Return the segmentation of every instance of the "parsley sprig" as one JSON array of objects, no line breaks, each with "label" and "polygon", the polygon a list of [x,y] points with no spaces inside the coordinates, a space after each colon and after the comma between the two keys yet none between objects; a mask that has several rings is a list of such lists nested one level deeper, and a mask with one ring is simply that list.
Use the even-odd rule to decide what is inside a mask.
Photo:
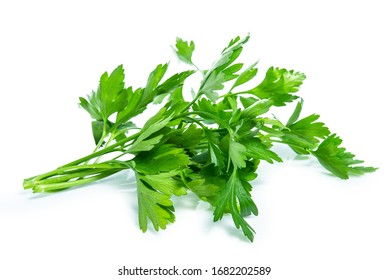
[{"label": "parsley sprig", "polygon": [[[214,221],[220,220],[229,213],[235,225],[252,242],[255,231],[244,218],[250,215],[258,215],[258,209],[251,195],[252,187],[251,183],[257,176],[257,169],[262,160],[269,163],[282,162],[281,157],[271,149],[275,142],[287,145],[298,154],[314,156],[325,169],[342,179],[348,179],[350,175],[359,175],[377,170],[376,168],[360,166],[363,162],[341,147],[342,140],[328,129],[323,122],[318,121],[320,115],[314,114],[300,118],[304,100],[296,95],[306,76],[302,73],[277,67],[270,67],[262,81],[252,89],[243,87],[255,77],[258,70],[255,63],[245,68],[243,63],[235,63],[250,37],[232,39],[218,59],[214,61],[209,69],[203,70],[193,63],[194,42],[188,42],[178,38],[173,49],[179,59],[192,69],[165,78],[169,64],[159,64],[149,75],[144,87],[135,89],[125,86],[124,66],[120,65],[110,73],[106,72],[101,76],[97,90],[92,92],[87,98],[80,97],[80,105],[92,117],[92,132],[96,147],[92,153],[51,171],[24,180],[24,188],[37,192],[54,192],[97,181],[124,170],[131,169],[135,174],[137,186],[139,225],[142,231],[147,231],[150,222],[156,230],[163,229],[175,220],[172,196],[181,196],[193,191],[201,200],[209,202],[214,208]],[[296,102],[295,109],[287,122],[283,123],[269,113],[272,107],[281,107]],[[160,104],[159,110],[140,128],[133,122],[133,118],[143,113],[151,103]],[[185,80],[193,75],[201,75],[202,79],[197,89],[192,90],[192,100],[185,100],[183,90]]]}]

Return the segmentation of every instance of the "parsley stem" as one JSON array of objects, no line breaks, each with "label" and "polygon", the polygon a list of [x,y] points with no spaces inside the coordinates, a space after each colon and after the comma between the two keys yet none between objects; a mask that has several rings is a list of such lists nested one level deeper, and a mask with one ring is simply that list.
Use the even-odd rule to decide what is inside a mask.
[{"label": "parsley stem", "polygon": [[[103,128],[103,132],[101,137],[98,143],[97,143],[95,148],[92,153],[97,152],[102,146],[107,135],[106,132],[106,122],[104,119]],[[87,162],[86,160],[84,164],[88,164],[89,163],[89,159]]]},{"label": "parsley stem", "polygon": [[120,146],[128,142],[137,138],[141,133],[141,131],[138,132],[119,141],[111,145],[93,153],[76,160],[62,166],[60,167],[72,166],[77,165],[86,161],[90,159],[92,159],[108,153],[118,151],[115,148]]},{"label": "parsley stem", "polygon": [[[22,186],[26,189],[34,188],[38,185],[40,181],[51,177],[58,178],[62,177],[62,179],[55,179],[59,181],[63,180],[64,182],[68,177],[68,180],[78,177],[80,178],[79,180],[67,182],[70,183],[81,182],[76,184],[69,184],[69,187],[86,183],[92,182],[91,177],[86,178],[82,178],[81,174],[75,175],[76,171],[83,170],[91,170],[90,174],[83,174],[88,175],[95,173],[101,173],[101,170],[106,169],[107,172],[111,174],[118,172],[118,171],[130,168],[127,164],[100,163],[88,164],[89,159],[90,160],[112,152],[120,151],[120,149],[114,149],[124,144],[137,138],[141,134],[138,132],[100,150],[94,152],[88,155],[66,164],[55,169],[49,172],[25,179]],[[109,175],[101,177],[96,175],[92,178],[96,178],[95,180],[105,177],[109,176]],[[47,180],[45,186],[51,185]],[[57,183],[53,183],[59,186],[59,188],[63,188]],[[73,173],[72,177],[69,175]],[[100,168],[100,172],[96,172],[99,170]],[[83,163],[86,164],[79,165]]]},{"label": "parsley stem", "polygon": [[89,175],[96,173],[100,173],[104,171],[111,170],[119,170],[129,169],[128,165],[124,164],[114,163],[101,163],[99,164],[92,164],[71,166],[67,166],[61,167],[46,173],[33,177],[26,179],[24,183],[24,187],[25,189],[33,187],[41,182],[49,183],[61,182],[66,181],[71,179]]},{"label": "parsley stem", "polygon": [[[114,136],[113,132],[112,132],[108,140],[105,145],[105,147],[108,147],[114,138]],[[103,155],[101,155],[97,157],[94,162],[95,164],[99,162],[102,156]]]},{"label": "parsley stem", "polygon": [[192,64],[196,69],[197,71],[201,73],[204,78],[204,73],[203,72],[197,65],[192,62]]},{"label": "parsley stem", "polygon": [[91,177],[83,178],[78,180],[65,182],[56,183],[44,184],[39,184],[34,186],[33,191],[36,192],[44,192],[60,190],[93,182],[95,182],[96,181],[112,175],[121,170],[115,170],[111,171],[111,170],[104,173],[99,174]]},{"label": "parsley stem", "polygon": [[[39,180],[35,182],[35,186],[40,185],[57,183],[70,181],[70,180],[78,178],[79,179],[84,178],[91,175],[101,174],[107,171],[112,171],[116,169],[114,168],[98,169],[98,170],[91,168],[92,169],[82,171],[80,172],[76,172],[65,175],[57,176],[41,180]],[[117,169],[120,170],[122,169]]]},{"label": "parsley stem", "polygon": [[193,108],[192,107],[198,99],[202,94],[201,92],[198,92],[191,102],[187,104],[181,112],[184,112],[189,110],[189,108]]}]

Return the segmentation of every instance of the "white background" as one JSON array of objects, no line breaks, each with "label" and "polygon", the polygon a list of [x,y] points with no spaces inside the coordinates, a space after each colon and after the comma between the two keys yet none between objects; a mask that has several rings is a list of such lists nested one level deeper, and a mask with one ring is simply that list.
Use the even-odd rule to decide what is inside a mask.
[{"label": "white background", "polygon": [[[388,36],[389,16],[385,1],[204,1],[14,1],[0,1],[0,155],[1,169],[0,198],[0,279],[173,279],[169,277],[119,277],[116,270],[123,266],[201,268],[210,270],[214,266],[272,266],[272,273],[266,279],[389,279],[389,196],[387,131],[388,127]],[[305,100],[304,115],[319,113],[326,124],[343,138],[346,147],[369,165],[381,168],[375,173],[345,181],[332,177],[313,160],[299,160],[287,149],[275,147],[285,161],[281,164],[261,166],[253,195],[260,210],[259,216],[248,219],[257,232],[254,243],[247,242],[227,217],[220,223],[213,224],[212,209],[189,196],[176,203],[176,222],[165,231],[141,233],[137,224],[136,191],[132,175],[123,173],[95,185],[51,195],[36,195],[22,189],[22,179],[47,171],[90,152],[93,148],[89,116],[77,106],[79,96],[84,96],[96,88],[100,75],[105,71],[112,71],[118,64],[125,64],[127,85],[143,86],[148,74],[157,64],[170,61],[171,74],[185,66],[177,61],[170,48],[177,36],[196,41],[195,61],[202,67],[207,68],[232,37],[251,33],[251,40],[245,47],[242,59],[247,65],[259,59],[259,76],[263,76],[267,68],[274,65],[304,72],[308,78],[300,91]],[[199,277],[174,277],[178,279],[212,279],[211,275]],[[235,276],[230,279],[247,279],[242,276]]]}]

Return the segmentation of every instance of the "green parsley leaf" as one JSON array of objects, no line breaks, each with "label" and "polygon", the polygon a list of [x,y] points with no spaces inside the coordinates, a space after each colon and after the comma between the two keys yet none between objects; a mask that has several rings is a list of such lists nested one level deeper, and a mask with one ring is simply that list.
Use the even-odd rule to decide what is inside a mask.
[{"label": "green parsley leaf", "polygon": [[266,161],[269,163],[273,163],[273,161],[282,162],[282,160],[276,153],[272,151],[264,144],[262,142],[259,138],[252,138],[244,139],[243,141],[246,148],[246,156],[252,158]]},{"label": "green parsley leaf", "polygon": [[220,134],[214,131],[210,130],[205,130],[208,142],[208,151],[210,159],[210,162],[216,166],[221,168],[225,168],[227,160],[221,147],[220,146]]},{"label": "green parsley leaf", "polygon": [[[142,129],[139,133],[139,135],[135,141],[132,144],[128,150],[129,153],[133,153],[136,151],[141,151],[140,147],[145,146],[149,147],[153,142],[155,146],[158,142],[157,140],[156,142],[157,137],[153,138],[155,140],[150,140],[145,141],[149,136],[157,132],[162,129],[171,121],[172,117],[170,116],[165,116],[166,110],[166,108],[162,108],[157,114],[152,117],[147,121]],[[161,137],[157,138],[161,140]],[[146,149],[149,150],[151,149]]]},{"label": "green parsley leaf", "polygon": [[211,101],[215,102],[218,98],[219,97],[217,92],[215,91],[221,90],[224,88],[224,84],[227,80],[225,74],[222,72],[212,72],[202,87],[200,91],[200,94],[205,94]]},{"label": "green parsley leaf", "polygon": [[181,182],[173,178],[176,174],[175,172],[166,172],[154,175],[143,175],[137,172],[138,196],[138,200],[139,226],[144,233],[147,229],[147,221],[149,218],[157,232],[160,228],[165,229],[167,224],[175,221],[174,209],[172,201],[170,199],[173,194],[177,196],[187,194]]},{"label": "green parsley leaf", "polygon": [[193,51],[195,50],[195,45],[193,41],[188,42],[181,39],[182,38],[177,37],[176,40],[176,49],[173,48],[173,49],[180,60],[191,65],[193,65],[192,58]]},{"label": "green parsley leaf", "polygon": [[[245,182],[241,180],[238,169],[234,167],[234,170],[227,183],[221,191],[215,204],[216,205],[214,213],[214,221],[221,220],[225,212],[230,212],[236,227],[241,228],[245,236],[251,241],[253,241],[255,232],[253,228],[245,221],[243,217],[251,214],[258,215],[258,210],[250,195],[249,190],[251,187],[248,182]],[[250,186],[249,188],[247,184]]]},{"label": "green parsley leaf", "polygon": [[235,81],[230,91],[235,88],[241,85],[246,83],[251,80],[256,76],[258,69],[256,68],[255,67],[257,63],[257,62],[248,67],[248,68],[239,75]]},{"label": "green parsley leaf", "polygon": [[99,143],[104,134],[104,122],[102,121],[92,121],[92,131],[96,146]]},{"label": "green parsley leaf", "polygon": [[202,81],[200,87],[198,94],[199,96],[205,94],[211,101],[215,101],[218,99],[218,95],[216,91],[223,89],[226,82],[237,77],[234,73],[240,70],[243,64],[234,65],[228,68],[239,56],[243,48],[243,45],[249,40],[249,36],[247,36],[242,39],[238,37],[230,41],[228,47],[223,50],[220,58],[214,62],[211,68],[206,72]]},{"label": "green parsley leaf", "polygon": [[374,172],[377,168],[360,166],[354,166],[362,163],[365,161],[355,159],[355,155],[349,152],[347,152],[345,148],[341,147],[342,139],[335,134],[332,134],[326,138],[312,154],[318,159],[322,166],[338,177],[342,179],[348,179],[350,174],[359,175],[370,172]]},{"label": "green parsley leaf", "polygon": [[273,105],[273,101],[271,100],[259,100],[249,106],[246,107],[242,112],[242,117],[244,118],[248,118],[250,119],[255,118],[268,112]]},{"label": "green parsley leaf", "polygon": [[303,99],[301,99],[296,105],[295,109],[292,114],[288,121],[287,120],[286,126],[288,127],[290,126],[298,120],[301,112],[302,110],[303,103]]},{"label": "green parsley leaf", "polygon": [[184,127],[180,129],[171,130],[169,134],[168,135],[167,143],[173,144],[177,146],[177,147],[181,147],[191,151],[193,151],[197,146],[203,138],[203,131],[202,129],[197,127],[195,124],[191,124],[191,125]]},{"label": "green parsley leaf", "polygon": [[312,114],[288,126],[288,130],[284,130],[284,134],[281,139],[292,148],[296,153],[301,154],[309,154],[309,150],[315,149],[318,145],[320,141],[319,139],[323,139],[330,134],[329,129],[325,126],[323,122],[315,122],[320,116],[316,114]]},{"label": "green parsley leaf", "polygon": [[140,104],[144,90],[143,88],[138,88],[137,90],[133,91],[132,87],[130,87],[126,89],[127,98],[128,102],[127,106],[120,111],[117,115],[116,122],[117,124],[121,124],[126,122],[131,119],[135,116],[138,115],[143,112],[146,108],[147,104]]},{"label": "green parsley leaf", "polygon": [[238,168],[244,168],[246,165],[245,160],[247,159],[246,156],[246,147],[242,144],[233,140],[234,139],[230,139],[229,150],[230,159],[233,165]]},{"label": "green parsley leaf", "polygon": [[253,94],[259,98],[264,99],[268,98],[272,100],[275,106],[284,106],[288,103],[298,98],[298,97],[289,93],[297,92],[302,83],[306,76],[300,72],[290,71],[283,69],[271,67],[268,70],[264,79],[258,86],[246,92]]},{"label": "green parsley leaf", "polygon": [[227,181],[223,175],[219,176],[217,175],[218,171],[218,167],[211,165],[205,164],[207,165],[200,165],[192,166],[184,170],[183,174],[185,179],[185,183],[188,189],[193,192],[201,199],[208,202],[212,205],[214,205],[219,193],[221,187],[225,186]]},{"label": "green parsley leaf", "polygon": [[236,78],[240,76],[237,74],[236,73],[242,69],[243,65],[242,63],[236,63],[223,70],[223,72],[225,76],[225,81],[228,81],[236,79]]},{"label": "green parsley leaf", "polygon": [[183,148],[179,148],[171,144],[163,144],[153,148],[149,151],[140,152],[134,159],[135,166],[136,170],[144,174],[151,175],[157,174],[162,172],[177,171],[184,170],[189,163],[189,157]]},{"label": "green parsley leaf", "polygon": [[155,104],[159,104],[162,103],[163,99],[177,89],[182,87],[186,79],[194,73],[194,71],[186,71],[179,73],[175,74],[169,78],[156,88],[154,94],[155,94],[154,101]]},{"label": "green parsley leaf", "polygon": [[80,100],[80,105],[90,114],[92,118],[99,121],[101,120],[106,122],[113,113],[121,111],[125,107],[127,103],[127,97],[124,90],[124,73],[123,66],[119,65],[110,75],[106,72],[101,76],[99,86],[96,92],[92,92],[92,96],[88,96],[88,101],[81,97]]},{"label": "green parsley leaf", "polygon": [[159,64],[150,74],[148,78],[146,86],[142,95],[142,98],[140,104],[141,107],[146,105],[153,101],[154,98],[158,92],[156,90],[158,86],[166,72],[168,67],[168,64]]}]

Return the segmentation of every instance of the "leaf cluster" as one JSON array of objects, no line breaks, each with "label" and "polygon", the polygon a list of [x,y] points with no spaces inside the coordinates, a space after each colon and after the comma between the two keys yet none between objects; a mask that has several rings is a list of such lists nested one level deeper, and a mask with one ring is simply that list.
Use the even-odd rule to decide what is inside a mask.
[{"label": "leaf cluster", "polygon": [[[227,215],[231,216],[235,225],[252,242],[254,238],[255,229],[245,220],[248,215],[258,215],[258,209],[252,197],[253,181],[257,176],[257,170],[261,162],[282,162],[281,156],[272,150],[274,143],[286,144],[298,154],[314,156],[324,168],[343,180],[350,176],[373,172],[376,168],[360,166],[363,162],[341,147],[342,140],[328,129],[316,113],[301,118],[303,101],[297,94],[305,78],[304,73],[271,66],[255,87],[247,87],[247,83],[257,77],[257,62],[245,67],[243,63],[236,62],[250,36],[246,36],[232,39],[208,69],[200,69],[194,62],[195,43],[178,38],[173,49],[179,59],[188,65],[191,69],[166,77],[169,64],[160,64],[150,72],[144,86],[136,89],[125,85],[125,76],[123,66],[119,66],[110,73],[105,72],[100,79],[97,89],[85,98],[80,97],[80,105],[91,117],[92,133],[96,146],[91,154],[46,173],[25,179],[23,186],[36,192],[53,192],[96,181],[126,169],[131,169],[135,174],[137,186],[139,225],[142,231],[146,231],[151,224],[155,230],[163,229],[175,220],[172,196],[182,196],[191,191],[213,206],[213,221],[219,221]],[[269,111],[274,107],[286,106],[295,102],[295,110],[285,123],[272,116]],[[184,83],[193,75],[201,75],[201,81],[196,89],[192,89],[192,99],[186,100],[184,92]],[[146,112],[151,103],[159,104],[159,108],[141,128],[134,121],[134,117]]]}]

